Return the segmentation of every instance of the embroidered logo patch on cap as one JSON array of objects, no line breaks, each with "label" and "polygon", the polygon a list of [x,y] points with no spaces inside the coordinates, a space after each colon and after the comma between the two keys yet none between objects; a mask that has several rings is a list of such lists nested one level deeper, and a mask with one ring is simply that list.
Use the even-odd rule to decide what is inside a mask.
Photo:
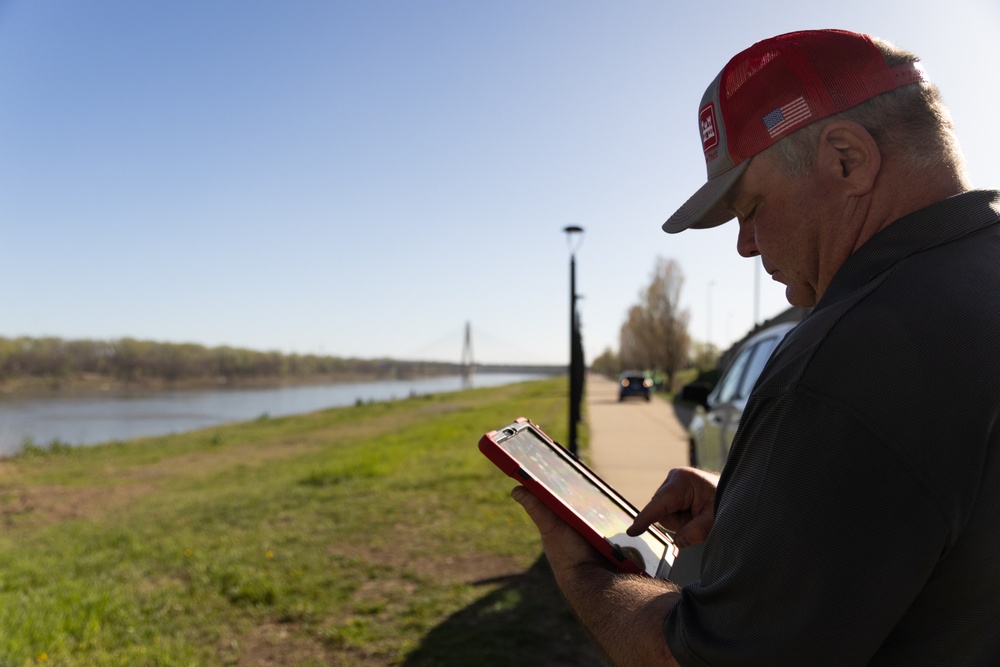
[{"label": "embroidered logo patch on cap", "polygon": [[707,153],[718,145],[718,139],[716,127],[714,104],[710,103],[701,109],[700,116],[700,121],[703,146],[703,150]]}]

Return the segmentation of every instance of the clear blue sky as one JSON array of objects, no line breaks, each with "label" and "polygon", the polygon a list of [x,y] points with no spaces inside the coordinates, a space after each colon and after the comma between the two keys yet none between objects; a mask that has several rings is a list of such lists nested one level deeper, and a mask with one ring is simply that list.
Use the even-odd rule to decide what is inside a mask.
[{"label": "clear blue sky", "polygon": [[[105,339],[125,337],[348,356],[459,359],[465,322],[472,323],[474,356],[484,362],[564,363],[568,357],[568,248],[561,228],[574,223],[587,229],[576,258],[587,359],[616,344],[619,328],[660,256],[680,262],[693,337],[724,347],[752,327],[756,263],[735,255],[735,225],[668,237],[659,224],[705,180],[695,114],[703,90],[733,53],[764,37],[801,28],[844,28],[877,34],[917,53],[950,104],[976,187],[1000,187],[997,64],[1000,60],[1000,8],[995,0],[963,0],[918,4],[899,0],[787,3],[547,0],[464,1],[0,0],[0,334]],[[762,320],[784,309],[783,288],[763,276],[759,295]]]}]

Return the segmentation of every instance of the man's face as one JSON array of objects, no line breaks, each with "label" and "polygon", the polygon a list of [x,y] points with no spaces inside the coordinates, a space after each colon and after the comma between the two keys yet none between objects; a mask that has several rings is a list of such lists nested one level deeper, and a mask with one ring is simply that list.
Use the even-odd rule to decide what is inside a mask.
[{"label": "man's face", "polygon": [[836,215],[829,192],[823,192],[822,181],[814,170],[805,175],[790,175],[779,163],[773,151],[768,150],[756,155],[729,195],[728,207],[739,220],[738,253],[745,257],[761,256],[763,267],[773,279],[786,285],[786,298],[793,306],[810,307],[815,305],[829,281],[824,279],[825,260],[822,232],[830,227],[831,215]]}]

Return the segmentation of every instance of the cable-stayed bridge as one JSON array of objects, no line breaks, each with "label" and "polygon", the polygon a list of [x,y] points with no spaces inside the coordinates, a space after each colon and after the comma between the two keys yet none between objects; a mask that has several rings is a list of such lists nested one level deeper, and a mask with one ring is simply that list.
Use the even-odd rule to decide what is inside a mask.
[{"label": "cable-stayed bridge", "polygon": [[[540,360],[538,354],[501,337],[474,326],[469,321],[465,324],[433,340],[413,348],[403,355],[404,359],[435,361],[460,364],[463,368],[463,374],[467,372],[497,370],[541,370],[545,372],[561,372],[566,370],[566,365],[552,364],[550,360]],[[517,360],[507,362],[499,359]]]}]

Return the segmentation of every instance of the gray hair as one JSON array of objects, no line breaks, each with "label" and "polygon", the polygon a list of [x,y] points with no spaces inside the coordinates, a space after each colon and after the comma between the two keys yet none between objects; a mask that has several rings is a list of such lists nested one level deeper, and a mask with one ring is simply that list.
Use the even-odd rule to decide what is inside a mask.
[{"label": "gray hair", "polygon": [[[942,99],[938,88],[931,82],[924,80],[881,94],[847,110],[806,126],[779,141],[768,150],[774,150],[783,167],[791,174],[802,175],[809,171],[816,157],[819,137],[827,123],[837,120],[849,120],[862,125],[872,136],[883,155],[892,158],[898,167],[914,173],[947,167],[964,177],[965,167],[950,114]],[[918,61],[918,57],[882,39],[872,38],[890,66]]]}]

